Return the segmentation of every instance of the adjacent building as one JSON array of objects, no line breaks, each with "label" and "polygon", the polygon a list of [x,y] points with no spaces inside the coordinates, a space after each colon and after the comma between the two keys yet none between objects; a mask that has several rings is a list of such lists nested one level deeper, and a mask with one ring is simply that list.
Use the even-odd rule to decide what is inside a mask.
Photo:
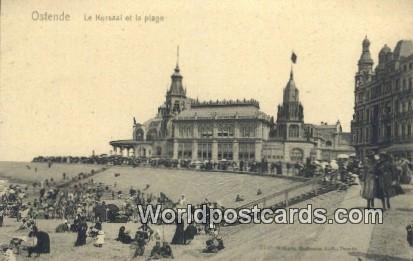
[{"label": "adjacent building", "polygon": [[283,91],[283,101],[278,107],[276,120],[260,110],[259,102],[252,99],[201,101],[188,97],[182,83],[183,78],[178,63],[171,77],[171,85],[167,92],[165,102],[158,109],[157,116],[143,123],[139,123],[134,119],[132,139],[111,141],[115,153],[125,156],[152,157],[200,161],[232,161],[237,162],[244,161],[258,161],[265,160],[269,162],[281,161],[286,162],[303,162],[306,158],[332,160],[340,153],[352,153],[353,149],[343,133],[339,122],[332,128],[304,123],[304,109],[299,99],[299,91],[295,83],[292,69],[286,86]]},{"label": "adjacent building", "polygon": [[385,44],[380,51],[378,57],[378,64],[373,68],[374,63],[369,50],[370,42],[366,37],[362,43],[362,53],[358,63],[358,70],[355,76],[355,100],[354,113],[351,128],[353,144],[359,157],[363,158],[369,151],[386,151],[396,156],[401,156],[412,160],[413,154],[413,58],[413,41],[409,40],[400,40],[393,50]]}]

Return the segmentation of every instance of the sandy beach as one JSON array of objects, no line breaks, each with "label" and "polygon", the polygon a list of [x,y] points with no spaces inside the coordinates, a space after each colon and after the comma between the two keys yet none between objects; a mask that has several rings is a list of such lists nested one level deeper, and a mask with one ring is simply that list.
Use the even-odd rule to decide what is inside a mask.
[{"label": "sandy beach", "polygon": [[[214,260],[250,260],[253,256],[255,260],[275,260],[296,260],[316,260],[335,256],[335,260],[395,260],[411,260],[412,253],[405,240],[404,228],[411,220],[412,207],[411,202],[413,187],[409,185],[404,186],[406,194],[393,198],[393,208],[385,213],[383,225],[348,225],[345,229],[340,225],[293,224],[285,225],[252,225],[242,225],[222,228],[221,233],[225,241],[226,248],[217,254],[207,254],[201,253],[209,236],[199,235],[188,246],[173,245],[172,249],[177,260],[209,259]],[[94,176],[95,181],[113,185],[116,181],[119,190],[127,191],[132,186],[140,189],[150,183],[149,191],[155,194],[163,191],[173,197],[178,197],[182,192],[195,203],[205,198],[219,199],[228,204],[232,203],[235,194],[241,190],[248,200],[254,199],[254,193],[259,186],[265,194],[292,184],[291,180],[222,173],[207,173],[186,171],[123,167],[114,167]],[[104,223],[103,227],[106,237],[103,249],[95,248],[89,238],[86,246],[74,248],[74,244],[76,237],[75,233],[55,234],[54,229],[63,220],[45,220],[40,219],[36,221],[40,229],[49,233],[51,240],[51,254],[43,255],[38,260],[130,260],[134,251],[128,246],[115,241],[119,227],[123,224],[133,234],[139,224],[130,222],[126,224]],[[54,177],[57,183],[61,180],[61,173],[66,172],[68,176],[74,176],[81,172],[87,172],[101,167],[94,165],[84,165],[54,164],[49,170],[46,164],[22,163],[0,163],[0,177],[12,178],[10,182],[21,180],[28,182],[37,182]],[[351,207],[364,207],[365,202],[358,196],[360,187],[355,186],[346,191],[334,191],[298,204],[297,207],[304,207],[309,204],[332,211],[338,206]],[[27,231],[17,231],[19,224],[15,219],[5,218],[5,227],[1,228],[0,243],[7,243],[12,237],[27,236]],[[175,229],[175,225],[154,225],[153,228],[161,233],[166,241],[171,241]],[[154,242],[150,242],[147,246],[145,255],[146,259]],[[213,175],[214,186],[208,187],[211,182],[209,175]],[[30,260],[20,255],[17,260]],[[331,240],[331,234],[336,235],[335,240]],[[115,180],[114,173],[120,174]]]}]

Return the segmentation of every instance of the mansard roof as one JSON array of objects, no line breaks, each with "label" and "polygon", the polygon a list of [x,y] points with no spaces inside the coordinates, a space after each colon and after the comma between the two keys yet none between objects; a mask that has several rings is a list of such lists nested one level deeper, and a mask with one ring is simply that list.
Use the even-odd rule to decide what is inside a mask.
[{"label": "mansard roof", "polygon": [[174,119],[180,120],[193,119],[244,119],[242,118],[249,119],[253,118],[262,119],[268,121],[270,120],[270,116],[264,113],[259,110],[259,106],[255,100],[243,101],[237,101],[198,102],[192,103],[191,108],[183,111]]}]

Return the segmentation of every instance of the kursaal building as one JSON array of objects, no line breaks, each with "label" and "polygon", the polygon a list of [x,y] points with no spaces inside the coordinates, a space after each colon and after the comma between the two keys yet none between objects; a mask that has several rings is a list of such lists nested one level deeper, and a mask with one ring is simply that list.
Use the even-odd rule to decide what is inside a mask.
[{"label": "kursaal building", "polygon": [[[132,139],[111,141],[114,153],[125,156],[163,158],[199,161],[260,161],[264,160],[270,162],[280,161],[289,162],[303,162],[307,159],[329,160],[334,159],[340,154],[350,154],[354,151],[351,145],[351,134],[342,132],[340,121],[332,125],[325,123],[318,125],[304,124],[304,108],[299,99],[299,91],[294,80],[293,69],[283,92],[283,102],[278,106],[276,120],[260,110],[259,102],[252,99],[201,101],[188,97],[182,82],[182,77],[178,62],[171,77],[171,85],[166,94],[166,100],[158,109],[156,117],[142,123],[133,121]],[[296,57],[294,53],[292,59],[295,64]]]}]

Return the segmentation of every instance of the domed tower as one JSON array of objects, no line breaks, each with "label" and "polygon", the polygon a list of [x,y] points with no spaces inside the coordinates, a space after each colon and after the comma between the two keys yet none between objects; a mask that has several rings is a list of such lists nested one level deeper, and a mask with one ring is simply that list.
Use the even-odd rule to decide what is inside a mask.
[{"label": "domed tower", "polygon": [[362,53],[358,62],[358,71],[361,72],[366,72],[371,73],[373,64],[373,60],[372,60],[369,48],[370,46],[370,42],[366,36],[362,43]]},{"label": "domed tower", "polygon": [[373,64],[373,60],[372,60],[369,48],[370,46],[370,42],[366,36],[362,43],[362,53],[358,62],[358,71],[356,74],[356,87],[360,85],[362,82],[367,81],[370,77],[372,73]]}]

